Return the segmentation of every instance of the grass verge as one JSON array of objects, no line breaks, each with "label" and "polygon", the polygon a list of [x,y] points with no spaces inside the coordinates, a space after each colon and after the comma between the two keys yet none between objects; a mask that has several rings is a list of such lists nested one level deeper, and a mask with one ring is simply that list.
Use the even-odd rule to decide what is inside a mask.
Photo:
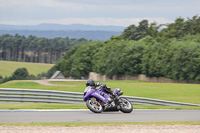
[{"label": "grass verge", "polygon": [[54,103],[56,104],[52,103],[0,103],[0,109],[12,109],[10,110],[15,109],[87,109],[86,105],[84,104],[60,104]]},{"label": "grass verge", "polygon": [[[19,109],[87,109],[86,105],[84,104],[64,104],[48,103],[0,103],[0,109],[12,109],[10,110]],[[200,107],[192,106],[166,106],[150,105],[133,105],[133,109],[179,109],[196,110],[200,110]]]},{"label": "grass verge", "polygon": [[[138,81],[131,80],[129,81],[105,81],[106,84],[113,89],[116,88],[121,88],[124,93],[124,95],[131,96],[142,97],[172,101],[189,103],[200,104],[200,85],[198,84],[185,84],[165,83],[154,83]],[[59,85],[75,85],[73,86],[52,86],[42,85],[38,83],[34,82],[26,81],[18,81],[14,80],[16,81],[12,81],[2,84],[0,84],[0,88],[16,88],[35,89],[50,90],[63,91],[80,92],[84,92],[85,86],[85,82],[50,82]]]}]

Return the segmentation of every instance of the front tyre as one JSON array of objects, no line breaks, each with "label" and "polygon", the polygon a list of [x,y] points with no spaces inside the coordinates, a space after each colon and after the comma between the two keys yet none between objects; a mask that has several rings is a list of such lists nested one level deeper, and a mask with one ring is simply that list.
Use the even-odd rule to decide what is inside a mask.
[{"label": "front tyre", "polygon": [[124,113],[131,113],[133,109],[133,107],[131,103],[128,99],[124,98],[121,98],[119,99],[120,103],[120,111]]},{"label": "front tyre", "polygon": [[103,108],[101,104],[99,104],[101,103],[95,100],[97,99],[93,98],[90,98],[92,99],[88,99],[86,102],[86,104],[89,110],[90,109],[92,112],[97,113],[101,113],[103,110]]}]

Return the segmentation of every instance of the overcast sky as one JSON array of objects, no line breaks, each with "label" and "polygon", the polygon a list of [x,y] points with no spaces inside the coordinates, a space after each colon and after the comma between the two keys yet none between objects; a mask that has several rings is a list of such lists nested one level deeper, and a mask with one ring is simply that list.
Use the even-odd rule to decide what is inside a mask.
[{"label": "overcast sky", "polygon": [[128,26],[132,24],[137,25],[141,20],[146,19],[152,22],[156,21],[157,23],[162,24],[174,22],[175,19],[179,17],[186,18],[191,18],[196,15],[200,15],[200,0],[0,0],[0,24],[26,25],[35,25],[43,23],[71,24],[82,24],[103,25]]}]

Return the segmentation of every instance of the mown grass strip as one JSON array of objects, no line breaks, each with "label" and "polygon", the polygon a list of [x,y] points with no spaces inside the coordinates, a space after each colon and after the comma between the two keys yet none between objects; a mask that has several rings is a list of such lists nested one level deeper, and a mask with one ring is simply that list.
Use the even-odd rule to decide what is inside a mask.
[{"label": "mown grass strip", "polygon": [[12,109],[10,110],[15,109],[87,109],[86,105],[84,104],[60,104],[54,103],[56,104],[52,103],[0,103],[0,109]]},{"label": "mown grass strip", "polygon": [[[87,109],[87,108],[86,104],[66,104],[50,103],[0,103],[0,109],[8,109],[12,110],[17,109]],[[200,110],[200,107],[192,106],[166,106],[150,105],[133,105],[133,109],[176,109],[180,110],[178,109],[196,110]]]}]

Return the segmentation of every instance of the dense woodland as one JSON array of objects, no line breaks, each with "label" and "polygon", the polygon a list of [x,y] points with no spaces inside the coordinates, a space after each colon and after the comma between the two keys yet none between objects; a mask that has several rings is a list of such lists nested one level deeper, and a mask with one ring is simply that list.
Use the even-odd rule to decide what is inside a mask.
[{"label": "dense woodland", "polygon": [[85,44],[75,46],[65,53],[64,58],[56,63],[56,68],[62,71],[62,72],[66,77],[71,76],[76,78],[80,78],[82,76],[87,76],[89,72],[95,72],[105,74],[110,77],[114,75],[119,75],[123,74],[132,75],[144,74],[150,77],[164,77],[177,80],[198,81],[200,80],[200,17],[194,16],[193,18],[185,20],[182,18],[177,18],[174,23],[163,25],[158,25],[155,23],[150,23],[146,20],[141,21],[138,26],[131,25],[125,29],[123,33],[119,36],[113,36],[110,40],[104,41],[95,41]]},{"label": "dense woodland", "polygon": [[58,37],[53,39],[44,38],[33,36],[31,35],[27,37],[23,36],[17,34],[14,36],[7,34],[0,36],[0,60],[13,61],[29,62],[44,63],[56,63],[57,60],[61,59],[66,51],[77,44],[84,44],[90,42],[84,38],[76,39],[62,38]]}]

